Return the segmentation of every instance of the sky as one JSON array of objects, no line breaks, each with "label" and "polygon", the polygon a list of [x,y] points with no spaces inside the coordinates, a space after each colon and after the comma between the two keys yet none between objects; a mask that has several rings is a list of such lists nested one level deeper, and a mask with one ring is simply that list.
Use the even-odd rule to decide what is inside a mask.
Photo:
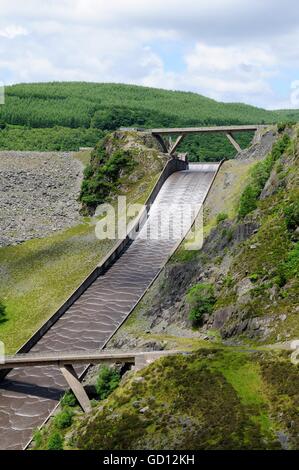
[{"label": "sky", "polygon": [[299,9],[296,0],[173,0],[0,0],[0,81],[5,85],[23,82],[68,81],[82,81],[128,83],[174,90],[193,91],[220,101],[231,102],[243,102],[268,109],[299,108]]}]

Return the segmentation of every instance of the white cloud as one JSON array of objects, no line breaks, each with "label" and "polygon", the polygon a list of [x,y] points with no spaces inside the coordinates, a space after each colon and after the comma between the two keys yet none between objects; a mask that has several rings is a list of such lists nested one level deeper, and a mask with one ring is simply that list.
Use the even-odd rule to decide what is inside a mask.
[{"label": "white cloud", "polygon": [[[197,0],[163,0],[108,0],[26,0],[1,0],[0,45],[0,79],[7,82],[61,80],[112,81],[195,91],[217,99],[228,101],[246,101],[252,104],[275,107],[275,103],[287,102],[291,106],[286,89],[282,96],[272,90],[272,80],[278,80],[282,72],[295,75],[290,76],[290,83],[299,78],[296,73],[299,56],[297,45],[299,37],[299,12],[296,0],[285,0],[282,13],[280,0],[271,0],[271,5],[266,0]],[[181,65],[177,66],[177,58]]]},{"label": "white cloud", "polygon": [[277,61],[276,58],[270,50],[266,50],[263,46],[233,46],[221,47],[209,46],[203,43],[197,43],[193,51],[186,56],[186,61],[190,71],[199,71],[203,68],[210,71],[224,72],[232,70],[238,70],[238,72],[247,74],[251,71],[262,67],[267,67],[277,65]]},{"label": "white cloud", "polygon": [[220,99],[227,101],[234,101],[237,96],[239,101],[244,100],[250,103],[254,103],[257,99],[272,97],[272,92],[267,79],[276,73],[276,69],[278,65],[277,58],[273,52],[264,46],[235,46],[221,47],[209,46],[199,42],[192,51],[186,55],[187,73],[193,86],[200,88],[202,92],[213,98]]},{"label": "white cloud", "polygon": [[0,36],[9,39],[13,39],[18,36],[25,36],[29,34],[27,30],[24,27],[16,25],[9,25],[0,30]]}]

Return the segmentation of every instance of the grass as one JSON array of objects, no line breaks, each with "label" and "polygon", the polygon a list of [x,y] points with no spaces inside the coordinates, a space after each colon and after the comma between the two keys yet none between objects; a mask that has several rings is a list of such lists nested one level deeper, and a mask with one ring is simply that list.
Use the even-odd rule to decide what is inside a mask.
[{"label": "grass", "polygon": [[243,364],[241,358],[241,357],[232,352],[229,356],[229,360],[217,362],[211,366],[221,372],[226,379],[232,386],[238,395],[242,404],[245,406],[257,409],[251,418],[253,422],[260,426],[262,433],[271,433],[273,438],[272,423],[266,411],[270,404],[264,389],[265,385],[263,381],[260,365],[257,363],[248,361],[246,357],[243,357]]},{"label": "grass", "polygon": [[0,262],[3,273],[0,283],[0,290],[7,308],[6,321],[0,325],[0,339],[5,343],[6,353],[13,353],[52,315],[112,247],[114,242],[110,240],[101,241],[96,238],[94,232],[94,226],[88,221],[75,227],[43,239],[31,240],[16,246],[5,247],[0,249]]},{"label": "grass", "polygon": [[91,155],[91,150],[81,150],[83,151],[75,152],[74,154],[74,158],[81,162],[85,168],[88,164],[89,166]]},{"label": "grass", "polygon": [[237,213],[240,197],[251,170],[255,163],[253,160],[248,159],[243,161],[233,160],[224,162],[216,178],[215,184],[212,187],[205,205],[204,216],[204,233],[206,237],[210,233],[211,229],[217,225],[217,221],[219,214],[226,214],[228,219],[234,219]]}]

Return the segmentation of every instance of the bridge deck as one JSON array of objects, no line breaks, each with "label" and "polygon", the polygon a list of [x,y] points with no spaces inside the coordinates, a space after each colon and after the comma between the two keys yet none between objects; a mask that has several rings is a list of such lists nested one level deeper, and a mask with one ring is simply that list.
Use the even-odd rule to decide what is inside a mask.
[{"label": "bridge deck", "polygon": [[152,134],[165,135],[177,134],[182,135],[202,133],[223,133],[246,132],[253,132],[264,126],[256,125],[240,125],[238,126],[224,126],[202,127],[176,128],[163,128],[151,129],[147,130]]},{"label": "bridge deck", "polygon": [[[149,353],[148,351],[144,352],[134,351],[126,351],[124,352],[109,350],[104,351],[93,350],[84,352],[75,351],[51,353],[35,353],[19,354],[11,356],[6,356],[4,362],[0,364],[0,369],[8,369],[29,367],[40,366],[68,364],[99,364],[104,362],[117,363],[130,363],[134,364],[136,362],[136,358],[140,358]],[[150,352],[153,357],[157,356],[175,354],[179,353],[181,351],[173,350],[169,350],[167,351],[156,351]]]}]

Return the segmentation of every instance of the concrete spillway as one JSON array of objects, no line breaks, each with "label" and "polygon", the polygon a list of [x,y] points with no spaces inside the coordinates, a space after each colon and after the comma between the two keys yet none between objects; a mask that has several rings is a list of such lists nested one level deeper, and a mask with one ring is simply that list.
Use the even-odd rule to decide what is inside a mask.
[{"label": "concrete spillway", "polygon": [[[183,217],[190,209],[194,216],[200,208],[218,168],[218,164],[190,164],[189,169],[175,173],[167,179],[152,206],[147,221],[136,238],[127,250],[104,275],[97,279],[53,326],[31,350],[31,352],[53,352],[73,350],[91,350],[101,348],[129,313],[167,260],[173,249],[182,238],[190,225],[190,217]],[[15,369],[0,383],[0,449],[21,449],[25,447],[32,435],[33,430],[40,426],[53,410],[67,386],[59,369],[53,366]]]}]

